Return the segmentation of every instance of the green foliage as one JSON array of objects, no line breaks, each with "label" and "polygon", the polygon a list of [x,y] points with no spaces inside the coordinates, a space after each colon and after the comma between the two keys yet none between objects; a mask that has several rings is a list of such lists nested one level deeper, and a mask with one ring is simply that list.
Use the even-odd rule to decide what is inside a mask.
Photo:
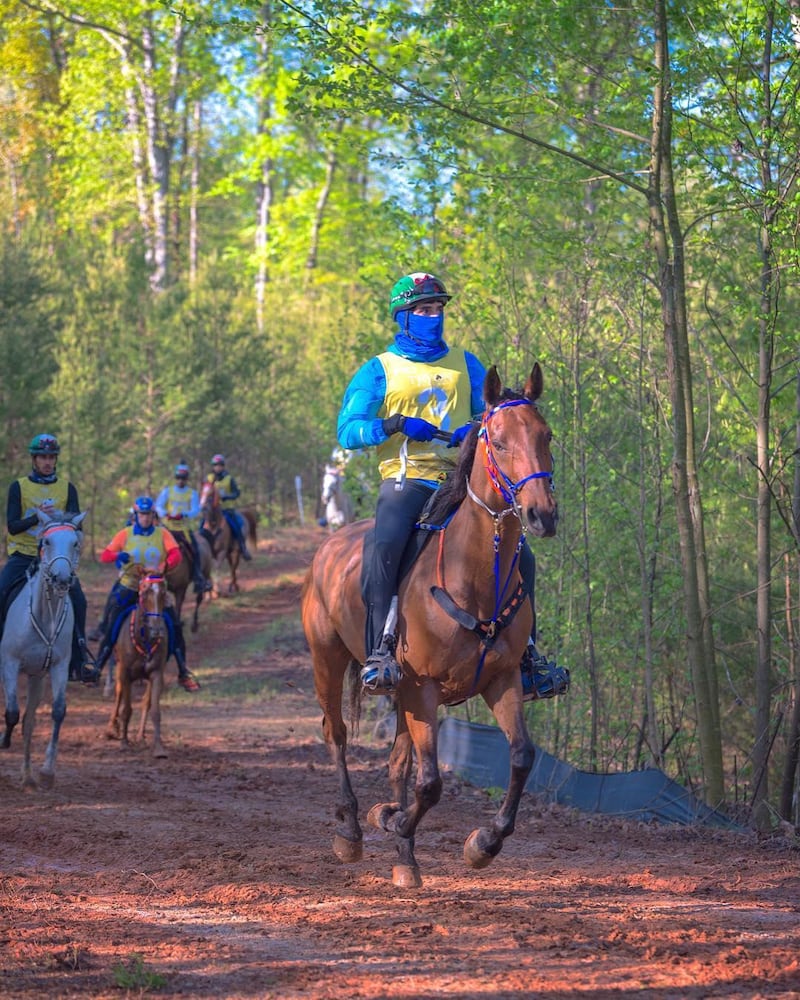
[{"label": "green foliage", "polygon": [[[666,769],[689,780],[698,772],[672,493],[671,406],[646,191],[653,78],[651,5],[547,4],[522,0],[346,3],[320,0],[304,8],[258,2],[171,5],[90,1],[64,18],[5,1],[0,22],[0,212],[6,237],[0,249],[0,400],[6,481],[28,469],[23,445],[36,431],[54,431],[62,440],[61,468],[78,484],[95,549],[117,529],[133,494],[165,485],[178,458],[189,460],[198,484],[218,450],[265,519],[294,517],[296,475],[313,510],[344,386],[361,361],[390,342],[387,291],[399,275],[422,267],[440,273],[456,295],[447,310],[446,334],[519,384],[537,359],[545,368],[544,412],[553,427],[562,522],[557,540],[536,543],[539,618],[544,647],[574,671],[570,698],[531,710],[550,748],[583,766],[639,766],[667,744]],[[755,416],[758,404],[758,337],[763,315],[759,245],[768,232],[780,281],[775,319],[770,486],[775,498],[775,692],[790,691],[794,667],[780,572],[791,578],[796,543],[790,529],[794,471],[797,241],[795,42],[789,19],[777,9],[771,115],[761,107],[762,9],[739,2],[670,10],[675,118],[673,146],[686,248],[695,410],[703,425],[697,458],[703,482],[728,766],[747,759],[755,648]],[[153,289],[153,156],[168,162],[164,191],[169,281]],[[647,672],[651,674],[660,746],[649,750],[642,740]],[[266,180],[271,194],[264,247],[256,249],[255,194]],[[372,455],[348,467],[351,490],[370,479]],[[253,292],[260,267],[266,267],[261,317]],[[599,754],[592,758],[593,726],[599,728]],[[193,224],[198,256],[189,258]],[[150,61],[142,46],[152,28]]]},{"label": "green foliage", "polygon": [[134,991],[141,996],[163,989],[167,984],[167,978],[147,968],[142,956],[134,953],[127,962],[115,966],[113,970],[114,980],[116,987],[128,991]]}]

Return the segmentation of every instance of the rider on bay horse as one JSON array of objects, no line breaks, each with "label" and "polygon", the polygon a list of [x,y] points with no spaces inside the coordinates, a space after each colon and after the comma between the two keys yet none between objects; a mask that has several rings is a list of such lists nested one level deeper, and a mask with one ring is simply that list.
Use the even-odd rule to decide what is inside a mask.
[{"label": "rider on bay horse", "polygon": [[[177,565],[182,557],[180,547],[168,530],[154,523],[156,514],[154,501],[148,496],[139,496],[134,503],[133,522],[117,533],[100,555],[101,562],[115,564],[120,573],[109,594],[101,624],[94,633],[103,642],[97,657],[96,681],[110,657],[124,619],[138,602],[139,579],[143,571],[163,573]],[[196,691],[201,687],[186,666],[185,647],[181,626],[174,609],[169,603],[164,610],[170,637],[169,654],[174,654],[178,667],[178,683],[188,691]]]},{"label": "rider on bay horse", "polygon": [[190,470],[187,462],[181,461],[174,468],[175,483],[165,487],[156,498],[155,507],[161,522],[175,537],[178,542],[189,548],[192,557],[191,563],[195,592],[202,593],[212,589],[212,583],[204,577],[195,532],[199,529],[200,503],[198,492],[188,485]]},{"label": "rider on bay horse", "polygon": [[241,514],[236,510],[235,501],[240,497],[240,490],[233,476],[227,471],[225,457],[221,454],[215,454],[210,463],[214,471],[209,477],[209,481],[215,483],[219,496],[223,513],[239,546],[243,558],[248,562],[252,557],[246,545],[244,520]]},{"label": "rider on bay horse", "polygon": [[[337,436],[344,449],[376,448],[382,482],[376,504],[373,553],[366,565],[362,591],[366,608],[366,660],[360,678],[367,693],[383,694],[395,687],[402,675],[394,655],[395,637],[391,612],[398,589],[398,576],[402,555],[425,504],[456,464],[446,450],[460,445],[484,407],[482,396],[486,368],[474,355],[460,348],[450,348],[444,339],[444,308],[451,298],[440,278],[420,271],[397,280],[390,293],[390,316],[397,325],[393,343],[358,369],[346,389],[338,419]],[[568,672],[540,654],[535,647],[536,621],[534,602],[535,558],[526,543],[520,551],[519,571],[534,612],[532,635],[521,663],[523,700],[551,697],[568,690]],[[444,432],[450,436],[446,443],[433,440]]]}]

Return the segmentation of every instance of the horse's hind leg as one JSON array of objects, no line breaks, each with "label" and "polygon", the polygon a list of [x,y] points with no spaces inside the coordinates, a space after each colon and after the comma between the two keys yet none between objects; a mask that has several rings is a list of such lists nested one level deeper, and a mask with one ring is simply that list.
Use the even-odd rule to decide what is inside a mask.
[{"label": "horse's hind leg", "polygon": [[196,595],[195,604],[191,626],[191,632],[196,633],[199,626],[199,610],[205,593],[201,592]]},{"label": "horse's hind leg", "polygon": [[510,744],[510,774],[507,792],[490,826],[476,829],[468,837],[464,846],[464,861],[472,868],[482,868],[488,866],[501,850],[504,840],[513,833],[518,806],[534,761],[535,749],[529,736],[522,711],[521,698],[508,688],[508,682],[499,677],[496,685],[501,689],[490,687],[483,695]]},{"label": "horse's hind leg", "polygon": [[[414,854],[416,828],[428,810],[438,803],[441,795],[442,783],[437,760],[437,692],[431,684],[415,690],[412,702],[401,696],[398,705],[398,735],[390,757],[390,777],[393,789],[399,801],[395,803],[378,804],[371,809],[368,818],[371,824],[394,835],[398,861],[393,870],[393,885],[404,888],[414,888],[422,885],[419,867]],[[405,788],[410,771],[412,746],[417,750],[417,776],[414,792],[414,801],[409,807],[405,806]]]},{"label": "horse's hind leg", "polygon": [[[346,761],[347,733],[342,711],[344,677],[351,660],[350,654],[335,632],[325,624],[323,628],[328,634],[323,638],[309,620],[312,616],[304,610],[304,625],[312,654],[316,695],[323,712],[323,733],[335,768],[338,791],[335,807],[336,828],[333,840],[333,851],[340,860],[349,863],[361,860],[363,836],[358,820],[358,803],[351,784]],[[317,623],[324,613],[319,607],[316,614]]]},{"label": "horse's hind leg", "polygon": [[51,671],[52,707],[52,726],[51,737],[46,748],[44,762],[39,774],[40,782],[43,787],[49,788],[53,786],[55,778],[55,769],[61,725],[66,715],[66,690],[68,671],[68,661],[56,671]]}]

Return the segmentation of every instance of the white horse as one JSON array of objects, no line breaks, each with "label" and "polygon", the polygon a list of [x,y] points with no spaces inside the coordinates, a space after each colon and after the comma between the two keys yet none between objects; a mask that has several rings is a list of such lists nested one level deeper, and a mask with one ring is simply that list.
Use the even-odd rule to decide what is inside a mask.
[{"label": "white horse", "polygon": [[321,499],[325,507],[325,519],[331,532],[351,523],[355,520],[354,506],[352,500],[343,487],[343,476],[336,466],[326,465],[322,485]]},{"label": "white horse", "polygon": [[37,708],[41,699],[45,678],[49,676],[52,695],[52,731],[39,777],[42,785],[49,788],[53,786],[60,728],[66,713],[66,695],[74,619],[73,607],[68,592],[74,580],[79,560],[83,535],[80,527],[87,513],[54,517],[38,512],[41,527],[39,567],[27,579],[9,607],[0,647],[0,663],[5,694],[5,731],[0,741],[0,747],[8,748],[20,715],[17,693],[19,673],[27,675],[27,697],[23,721],[23,756],[22,779],[24,787],[37,787],[31,772],[31,744]]}]

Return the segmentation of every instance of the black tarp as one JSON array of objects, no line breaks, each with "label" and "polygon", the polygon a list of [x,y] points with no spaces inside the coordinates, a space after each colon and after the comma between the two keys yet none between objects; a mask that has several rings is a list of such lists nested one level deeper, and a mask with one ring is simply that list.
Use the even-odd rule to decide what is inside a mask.
[{"label": "black tarp", "polygon": [[[526,790],[550,801],[588,812],[608,814],[640,820],[689,825],[696,824],[734,828],[736,824],[720,812],[710,808],[660,770],[653,768],[630,772],[610,773],[595,773],[578,770],[537,747],[534,766],[526,784]],[[439,727],[439,762],[476,786],[486,788],[507,788],[509,768],[509,747],[504,734],[497,727],[464,721],[447,715]]]}]

